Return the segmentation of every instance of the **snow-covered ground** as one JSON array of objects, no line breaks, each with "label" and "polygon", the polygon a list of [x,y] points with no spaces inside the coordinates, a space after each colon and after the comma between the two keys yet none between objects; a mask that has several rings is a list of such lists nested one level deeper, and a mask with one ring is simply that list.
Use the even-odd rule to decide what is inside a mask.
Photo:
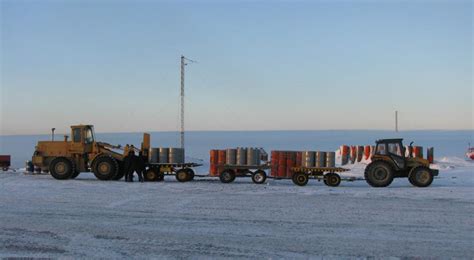
[{"label": "snow-covered ground", "polygon": [[[249,178],[241,178],[230,184],[223,184],[212,178],[200,178],[188,183],[179,183],[171,176],[160,183],[134,183],[97,181],[91,173],[82,173],[76,180],[58,181],[47,175],[26,175],[20,172],[0,173],[0,257],[4,257],[143,258],[157,257],[164,258],[237,258],[365,258],[372,257],[471,258],[474,254],[474,204],[474,163],[458,157],[442,157],[433,165],[442,171],[429,188],[414,188],[404,179],[398,179],[388,188],[371,188],[363,181],[343,182],[340,187],[332,188],[313,180],[305,187],[297,187],[288,180],[268,180],[266,184],[254,185]],[[353,165],[347,176],[360,178],[364,165]]]}]

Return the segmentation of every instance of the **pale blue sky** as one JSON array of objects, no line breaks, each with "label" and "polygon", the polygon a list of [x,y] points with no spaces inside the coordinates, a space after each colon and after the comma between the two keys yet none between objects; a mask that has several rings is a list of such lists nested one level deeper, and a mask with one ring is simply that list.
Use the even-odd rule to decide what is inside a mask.
[{"label": "pale blue sky", "polygon": [[179,56],[183,54],[200,62],[187,66],[186,127],[191,130],[393,129],[393,110],[400,110],[400,129],[473,129],[473,7],[471,1],[229,1],[85,1],[1,1],[1,134],[48,133],[51,126],[65,132],[70,124],[93,123],[99,132],[156,131],[177,130],[179,125]]}]

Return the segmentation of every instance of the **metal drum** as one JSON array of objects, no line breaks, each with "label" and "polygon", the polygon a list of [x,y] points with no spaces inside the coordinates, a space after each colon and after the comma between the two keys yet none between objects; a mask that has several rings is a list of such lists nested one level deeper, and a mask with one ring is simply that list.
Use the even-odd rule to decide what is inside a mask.
[{"label": "metal drum", "polygon": [[237,148],[236,157],[236,164],[239,165],[246,165],[247,155],[247,149],[245,148]]},{"label": "metal drum", "polygon": [[169,163],[174,164],[184,163],[184,149],[182,148],[169,148]]},{"label": "metal drum", "polygon": [[315,167],[326,167],[326,152],[317,151],[316,154],[315,163]]},{"label": "metal drum", "polygon": [[152,163],[158,163],[159,159],[159,148],[150,148],[149,157],[149,162]]},{"label": "metal drum", "polygon": [[161,163],[169,163],[169,148],[159,148],[159,153],[158,162]]},{"label": "metal drum", "polygon": [[260,163],[260,151],[256,148],[247,148],[247,165],[259,165]]},{"label": "metal drum", "polygon": [[237,150],[235,149],[227,149],[226,152],[226,164],[231,165],[235,165],[236,163],[236,156]]},{"label": "metal drum", "polygon": [[302,153],[302,157],[301,166],[304,167],[314,167],[315,163],[315,152],[309,151],[303,151]]},{"label": "metal drum", "polygon": [[326,152],[326,167],[335,167],[335,152]]}]

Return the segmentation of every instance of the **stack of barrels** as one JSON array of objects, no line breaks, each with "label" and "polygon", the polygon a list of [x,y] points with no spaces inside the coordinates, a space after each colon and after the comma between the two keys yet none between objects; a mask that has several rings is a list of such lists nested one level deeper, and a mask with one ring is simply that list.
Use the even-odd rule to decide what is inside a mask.
[{"label": "stack of barrels", "polygon": [[375,146],[366,145],[364,146],[352,146],[342,145],[339,150],[341,157],[341,165],[345,165],[349,163],[361,162],[363,160],[369,160],[374,153],[375,151]]},{"label": "stack of barrels", "polygon": [[335,167],[335,152],[309,151],[271,151],[271,169],[270,176],[277,178],[291,178],[293,173],[291,170],[292,167],[322,167],[320,168],[329,167]]},{"label": "stack of barrels", "polygon": [[184,163],[185,156],[185,152],[183,148],[151,148],[149,154],[149,162],[152,163],[176,164],[180,164]]},{"label": "stack of barrels", "polygon": [[257,166],[261,164],[261,160],[263,155],[261,148],[248,147],[246,148],[240,147],[236,148],[231,148],[223,150],[210,150],[210,176],[219,176],[218,169],[218,165],[247,166]]}]

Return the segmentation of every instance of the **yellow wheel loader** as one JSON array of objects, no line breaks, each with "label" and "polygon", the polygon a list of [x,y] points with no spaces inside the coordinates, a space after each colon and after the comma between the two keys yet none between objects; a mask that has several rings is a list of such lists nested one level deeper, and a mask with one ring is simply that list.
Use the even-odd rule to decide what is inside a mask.
[{"label": "yellow wheel loader", "polygon": [[[123,148],[119,146],[97,141],[95,140],[94,127],[91,125],[76,125],[71,127],[71,140],[68,140],[68,136],[65,136],[63,141],[39,141],[36,147],[32,158],[32,162],[36,168],[38,168],[45,172],[49,172],[56,179],[63,180],[76,178],[80,172],[93,172],[97,179],[104,180],[119,180],[124,176],[123,165],[123,159],[130,149],[137,149],[132,146],[130,148],[128,145]],[[142,155],[147,158],[150,146],[150,135],[145,132],[141,148]]]}]

